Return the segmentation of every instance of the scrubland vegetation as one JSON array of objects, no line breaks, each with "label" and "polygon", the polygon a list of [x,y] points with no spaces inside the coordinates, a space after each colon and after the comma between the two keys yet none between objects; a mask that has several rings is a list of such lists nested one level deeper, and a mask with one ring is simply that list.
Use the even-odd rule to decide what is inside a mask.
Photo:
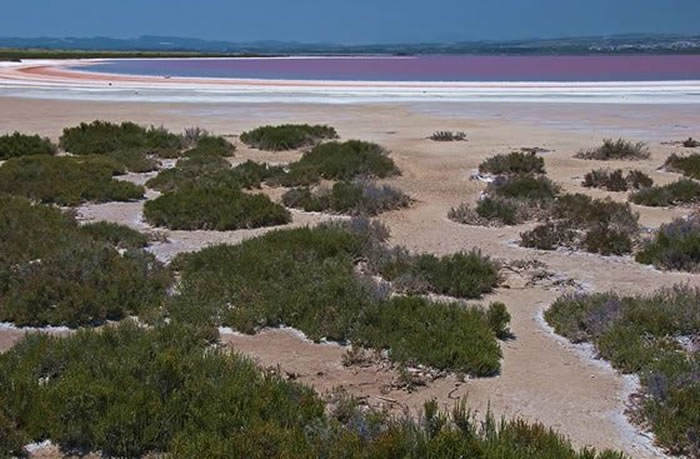
[{"label": "scrubland vegetation", "polygon": [[388,185],[377,185],[369,181],[364,180],[351,182],[345,181],[335,183],[330,189],[324,187],[314,190],[307,187],[303,188],[295,188],[288,191],[283,195],[283,202],[287,207],[300,208],[306,211],[330,211],[343,214],[356,215],[366,215],[373,216],[386,211],[402,208],[410,205],[411,199],[401,191]]},{"label": "scrubland vegetation", "polygon": [[634,160],[647,159],[650,155],[649,150],[646,144],[642,142],[632,142],[621,138],[616,140],[610,139],[604,139],[603,144],[599,147],[587,150],[582,150],[574,156],[579,159],[598,160]]},{"label": "scrubland vegetation", "polygon": [[649,176],[638,170],[629,171],[626,177],[621,169],[617,169],[612,171],[608,169],[597,169],[586,174],[582,183],[584,187],[602,188],[612,192],[627,191],[630,189],[639,189],[649,187],[653,185],[653,180]]},{"label": "scrubland vegetation", "polygon": [[294,124],[285,124],[277,126],[264,126],[245,132],[240,135],[240,140],[250,146],[263,150],[276,151],[297,149],[306,146],[314,145],[323,140],[339,138],[336,131],[333,127],[322,125]]},{"label": "scrubland vegetation", "polygon": [[59,142],[60,147],[66,151],[78,155],[103,154],[111,153],[121,150],[141,149],[148,152],[167,157],[175,155],[183,148],[183,140],[181,136],[171,133],[164,128],[157,128],[152,126],[148,128],[143,127],[131,122],[124,122],[120,124],[102,121],[95,121],[91,123],[82,123],[78,126],[64,129]]},{"label": "scrubland vegetation", "polygon": [[114,201],[128,201],[142,198],[144,193],[143,187],[127,182],[113,179],[112,175],[119,172],[111,162],[89,157],[80,158],[45,156],[27,156],[9,160],[0,167],[0,192],[23,196],[46,203],[73,206],[89,201],[99,202]]},{"label": "scrubland vegetation", "polygon": [[488,173],[496,175],[521,174],[545,174],[544,159],[533,152],[528,153],[518,152],[513,152],[506,155],[497,155],[487,159],[478,166],[481,173]]},{"label": "scrubland vegetation", "polygon": [[700,355],[695,340],[700,329],[700,290],[685,286],[678,286],[646,296],[622,296],[614,292],[579,295],[567,295],[558,299],[545,314],[546,320],[554,327],[556,332],[575,342],[592,342],[601,356],[610,361],[614,367],[625,373],[638,373],[644,391],[635,409],[639,422],[650,426],[659,444],[674,454],[696,456],[700,449],[700,412],[697,408],[700,404]]},{"label": "scrubland vegetation", "polygon": [[[131,230],[117,225],[99,224],[80,227],[72,217],[54,208],[33,204],[22,198],[0,195],[0,258],[0,321],[8,321],[20,325],[42,326],[47,325],[94,325],[109,320],[115,320],[159,306],[170,283],[170,274],[153,256],[141,250],[144,241]],[[126,249],[121,255],[117,248]]]},{"label": "scrubland vegetation", "polygon": [[686,219],[679,218],[670,223],[663,225],[636,255],[636,260],[641,263],[652,264],[661,269],[695,272],[700,271],[700,214],[696,214]]},{"label": "scrubland vegetation", "polygon": [[183,154],[183,156],[191,157],[202,156],[219,156],[224,157],[233,156],[236,147],[222,137],[219,137],[206,134],[198,136],[195,146],[187,150]]},{"label": "scrubland vegetation", "polygon": [[4,160],[21,156],[36,155],[52,155],[56,153],[57,149],[55,145],[47,138],[42,138],[37,135],[25,135],[15,131],[14,133],[0,136],[0,160]]},{"label": "scrubland vegetation", "polygon": [[695,153],[687,156],[679,156],[673,153],[666,161],[664,166],[668,171],[680,173],[690,178],[696,179],[700,179],[700,154]]},{"label": "scrubland vegetation", "polygon": [[636,204],[654,207],[673,206],[700,202],[700,183],[690,179],[679,179],[681,180],[662,186],[655,186],[643,189],[631,194],[628,199]]},{"label": "scrubland vegetation", "polygon": [[466,133],[459,131],[455,132],[451,131],[435,131],[429,138],[430,140],[443,142],[446,141],[462,141],[466,140]]}]

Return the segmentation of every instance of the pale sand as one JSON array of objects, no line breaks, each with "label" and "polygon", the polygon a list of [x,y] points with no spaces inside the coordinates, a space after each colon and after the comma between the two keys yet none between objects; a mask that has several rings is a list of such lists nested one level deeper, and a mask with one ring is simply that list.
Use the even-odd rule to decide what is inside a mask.
[{"label": "pale sand", "polygon": [[[388,146],[404,175],[390,181],[417,200],[411,209],[383,214],[380,219],[392,229],[392,242],[415,250],[443,254],[479,246],[488,255],[504,259],[536,258],[545,262],[550,270],[575,279],[586,289],[639,293],[680,282],[700,285],[700,276],[683,273],[665,273],[634,263],[631,257],[602,257],[583,253],[541,252],[519,248],[514,242],[524,227],[494,229],[465,226],[447,220],[447,210],[463,201],[474,201],[484,184],[468,179],[481,160],[495,153],[505,153],[520,147],[542,146],[553,151],[543,154],[549,175],[568,190],[624,198],[624,193],[590,192],[579,185],[581,175],[602,163],[572,159],[576,150],[598,144],[603,136],[617,134],[649,140],[653,158],[636,163],[617,162],[604,165],[641,168],[660,183],[672,182],[678,175],[656,171],[668,154],[683,150],[659,143],[693,135],[690,126],[700,126],[700,111],[689,110],[687,106],[547,105],[499,104],[415,107],[380,105],[235,105],[115,103],[31,100],[0,98],[0,126],[2,131],[23,130],[57,138],[63,127],[94,118],[162,124],[175,131],[195,124],[219,134],[235,134],[260,124],[294,121],[333,124],[344,138],[360,138]],[[648,439],[628,423],[623,414],[628,393],[634,388],[634,379],[622,377],[602,362],[591,358],[590,350],[568,344],[545,325],[540,315],[560,292],[543,286],[527,287],[524,280],[512,275],[507,281],[511,288],[501,288],[483,301],[503,300],[508,306],[516,339],[502,343],[504,357],[501,376],[475,379],[460,385],[454,377],[443,378],[413,393],[383,389],[396,375],[381,368],[346,368],[341,365],[342,348],[332,344],[312,344],[286,331],[266,331],[253,337],[224,334],[223,339],[266,366],[278,365],[323,393],[340,384],[356,395],[367,395],[371,403],[383,402],[378,395],[414,410],[433,396],[443,405],[450,405],[454,398],[467,394],[471,405],[483,412],[489,403],[496,415],[517,416],[542,422],[569,436],[577,446],[620,448],[634,457],[658,457],[661,453],[650,447]],[[153,250],[163,260],[177,253],[220,242],[234,242],[268,231],[263,229],[237,232],[175,232],[160,230],[172,242],[156,245]],[[78,210],[86,218],[120,222],[142,230],[149,229],[141,220],[141,203],[86,205]],[[650,209],[637,206],[643,226],[655,227],[691,210],[687,209]],[[289,161],[301,153],[266,153],[240,146],[235,159]],[[425,137],[438,129],[465,130],[469,142],[435,143]],[[327,217],[295,212],[295,224],[313,224]],[[7,349],[19,334],[0,330],[0,345]]]}]

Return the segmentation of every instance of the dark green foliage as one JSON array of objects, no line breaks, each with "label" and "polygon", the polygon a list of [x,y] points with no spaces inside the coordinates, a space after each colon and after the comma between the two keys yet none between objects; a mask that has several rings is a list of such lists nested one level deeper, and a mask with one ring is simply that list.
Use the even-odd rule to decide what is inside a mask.
[{"label": "dark green foliage", "polygon": [[0,160],[5,160],[11,158],[30,155],[52,155],[56,153],[56,146],[47,138],[42,138],[37,135],[25,135],[15,131],[14,133],[0,136]]},{"label": "dark green foliage", "polygon": [[540,424],[529,424],[522,420],[496,421],[489,411],[481,421],[461,400],[449,414],[440,411],[435,401],[427,402],[418,421],[407,416],[395,417],[370,409],[362,409],[357,401],[341,395],[327,408],[311,389],[285,380],[274,372],[260,370],[243,357],[210,347],[181,325],[173,324],[148,330],[126,323],[100,332],[84,331],[65,339],[33,334],[0,358],[0,383],[15,390],[0,392],[0,444],[3,454],[21,454],[22,443],[49,438],[66,450],[99,451],[104,455],[129,457],[166,454],[176,457],[242,457],[261,458],[294,457],[402,457],[413,458],[436,457],[552,459],[623,459],[623,455],[610,451],[574,450],[569,441]]},{"label": "dark green foliage", "polygon": [[320,189],[312,192],[309,188],[298,188],[287,191],[283,196],[283,202],[286,206],[294,208],[301,208],[307,211],[331,211],[344,214],[355,215],[368,215],[373,216],[386,211],[407,207],[411,201],[409,197],[399,190],[386,185],[378,186],[371,182],[362,181],[360,182],[338,182],[330,189]]},{"label": "dark green foliage", "polygon": [[491,196],[496,196],[506,198],[511,198],[536,201],[544,201],[553,199],[559,192],[559,187],[552,181],[548,178],[543,176],[523,175],[513,175],[515,176],[497,177],[487,188],[487,193]]},{"label": "dark green foliage", "polygon": [[462,141],[466,140],[466,134],[460,131],[456,132],[448,131],[435,131],[429,138],[434,141]]},{"label": "dark green foliage", "polygon": [[512,337],[512,334],[508,326],[510,322],[511,318],[504,303],[498,302],[490,303],[487,313],[487,319],[493,331],[499,339],[506,339]]},{"label": "dark green foliage", "polygon": [[681,179],[677,181],[663,186],[655,186],[643,189],[631,194],[629,198],[631,202],[641,205],[654,207],[671,206],[685,204],[690,204],[700,202],[700,183],[689,179]]},{"label": "dark green foliage", "polygon": [[700,271],[700,213],[687,219],[679,218],[668,224],[662,225],[651,240],[646,243],[640,252],[635,256],[638,262],[646,264],[652,264],[661,269],[666,269],[695,272]]},{"label": "dark green foliage", "polygon": [[677,286],[671,289],[665,289],[648,296],[621,296],[614,292],[588,295],[567,295],[558,299],[545,314],[546,320],[554,327],[556,332],[576,342],[587,341],[593,343],[602,357],[611,361],[613,366],[627,373],[638,373],[644,389],[644,398],[636,408],[651,426],[658,443],[674,454],[694,456],[700,449],[700,412],[697,408],[700,404],[700,354],[696,348],[682,346],[683,339],[691,339],[700,333],[700,290],[684,286]]},{"label": "dark green foliage", "polygon": [[538,156],[533,152],[528,153],[518,152],[513,152],[507,155],[497,155],[487,159],[478,166],[481,173],[488,173],[496,175],[511,174],[545,174],[544,163],[544,159]]},{"label": "dark green foliage", "polygon": [[115,180],[111,177],[115,173],[114,164],[108,162],[76,159],[68,157],[57,157],[40,155],[17,158],[9,160],[0,167],[0,192],[22,195],[41,202],[72,206],[89,201],[101,202],[110,201],[127,201],[143,198],[144,188],[129,182]]},{"label": "dark green foliage", "polygon": [[586,251],[604,255],[629,253],[632,249],[633,243],[639,232],[638,215],[632,213],[629,204],[618,203],[608,199],[594,199],[582,194],[568,194],[560,197],[555,201],[550,213],[552,220],[544,223],[531,230],[521,234],[521,245],[542,250],[553,250],[559,247],[580,248]]},{"label": "dark green foliage", "polygon": [[162,300],[170,283],[170,275],[153,256],[140,250],[130,248],[120,255],[115,246],[128,247],[135,244],[136,236],[124,227],[79,227],[74,219],[54,208],[31,204],[22,198],[0,196],[0,260],[0,321],[9,321],[19,325],[62,325],[75,326],[99,323],[107,319],[118,319],[158,306]]},{"label": "dark green foliage", "polygon": [[149,242],[148,236],[126,226],[121,225],[114,223],[101,221],[87,224],[80,227],[81,231],[89,235],[97,241],[103,241],[121,249],[132,249],[143,248],[147,246]]},{"label": "dark green foliage", "polygon": [[222,137],[207,135],[199,137],[195,147],[184,152],[183,155],[188,157],[203,156],[220,156],[224,157],[233,156],[236,147]]},{"label": "dark green foliage", "polygon": [[158,161],[150,157],[140,149],[136,148],[117,150],[105,155],[123,165],[126,170],[136,173],[144,173],[153,171],[158,169],[159,164]]},{"label": "dark green foliage", "polygon": [[647,145],[642,142],[631,142],[621,138],[616,140],[608,139],[604,139],[602,146],[594,149],[581,151],[575,155],[576,158],[594,160],[624,160],[647,159],[650,155]]},{"label": "dark green foliage", "polygon": [[[176,258],[173,265],[181,270],[182,282],[179,295],[175,297],[170,308],[176,315],[197,305],[220,323],[251,334],[261,327],[291,326],[301,330],[314,340],[325,338],[378,349],[389,348],[390,358],[457,370],[473,374],[491,374],[497,370],[500,353],[485,312],[479,309],[435,304],[419,298],[389,298],[387,291],[356,272],[354,263],[358,258],[371,257],[370,250],[383,250],[366,225],[353,222],[354,231],[338,225],[275,231],[235,246],[218,246]],[[497,270],[491,262],[477,254],[459,254],[442,259],[425,255],[391,268],[398,277],[408,269],[424,275],[436,291],[460,296],[473,297],[491,289],[497,280]],[[437,339],[442,344],[426,347],[423,343]],[[465,345],[466,336],[470,336],[469,345]]]},{"label": "dark green foliage", "polygon": [[64,129],[58,145],[66,151],[78,155],[111,153],[120,150],[140,149],[146,152],[167,156],[175,155],[183,146],[182,137],[171,133],[162,127],[158,128],[152,126],[148,129],[131,122],[124,122],[120,124],[102,121],[95,121],[91,123],[82,123],[78,126]]},{"label": "dark green foliage", "polygon": [[666,161],[664,165],[667,170],[680,173],[690,178],[696,179],[700,179],[700,154],[695,153],[687,156],[679,156],[673,153]]},{"label": "dark green foliage", "polygon": [[513,225],[522,223],[531,217],[530,207],[518,199],[496,198],[491,198],[487,196],[479,200],[475,210],[479,217],[491,222],[497,222],[504,225]]},{"label": "dark green foliage", "polygon": [[648,176],[640,171],[636,170],[630,171],[626,178],[623,174],[623,170],[619,169],[612,171],[605,169],[598,169],[590,172],[585,175],[582,185],[585,187],[590,187],[603,188],[609,191],[626,191],[631,188],[638,189],[648,187],[653,185],[653,180]]},{"label": "dark green foliage", "polygon": [[178,188],[174,191],[168,192],[151,201],[147,201],[144,206],[144,216],[148,222],[156,226],[163,226],[170,229],[189,230],[232,230],[285,224],[291,221],[290,213],[281,206],[273,202],[264,194],[247,194],[236,188],[225,186],[209,186],[193,185]]},{"label": "dark green foliage", "polygon": [[264,126],[242,133],[240,137],[241,141],[250,146],[263,150],[275,151],[296,149],[305,146],[313,145],[322,140],[339,138],[336,131],[333,127],[322,125],[294,124],[285,124],[277,126]]}]

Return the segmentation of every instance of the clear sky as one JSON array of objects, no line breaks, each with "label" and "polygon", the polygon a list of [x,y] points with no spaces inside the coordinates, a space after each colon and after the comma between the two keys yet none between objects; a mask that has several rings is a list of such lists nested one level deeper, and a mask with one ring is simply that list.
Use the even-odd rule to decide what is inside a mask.
[{"label": "clear sky", "polygon": [[123,38],[144,35],[163,35],[232,41],[276,40],[309,42],[366,43],[491,40],[615,34],[638,32],[700,34],[700,0],[257,0],[251,1],[235,0],[0,0],[0,36],[34,37],[39,36],[105,36]]}]

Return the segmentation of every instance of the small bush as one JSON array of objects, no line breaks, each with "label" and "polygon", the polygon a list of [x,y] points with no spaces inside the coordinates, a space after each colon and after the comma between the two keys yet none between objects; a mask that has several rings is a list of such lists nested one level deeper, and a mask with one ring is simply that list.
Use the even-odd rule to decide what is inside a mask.
[{"label": "small bush", "polygon": [[196,127],[185,128],[183,136],[183,147],[188,148],[192,148],[197,144],[199,140],[210,135],[208,131],[199,127],[195,126]]},{"label": "small bush", "polygon": [[101,221],[87,224],[80,227],[81,231],[91,236],[94,240],[107,242],[112,245],[120,249],[132,249],[143,248],[147,246],[149,242],[148,236],[126,226],[121,225],[114,223]]},{"label": "small bush", "polygon": [[37,156],[16,158],[9,160],[0,167],[0,192],[9,193],[28,197],[41,202],[70,206],[78,205],[88,201],[102,202],[111,201],[128,201],[143,198],[144,188],[129,182],[113,180],[112,176],[114,172],[113,165],[95,161],[83,161],[69,157]]},{"label": "small bush", "polygon": [[434,141],[462,141],[466,140],[466,134],[460,131],[456,132],[448,131],[435,131],[429,138]]},{"label": "small bush", "polygon": [[682,142],[682,145],[687,148],[695,148],[700,146],[700,142],[696,140],[691,137],[689,137],[689,138]]},{"label": "small bush", "polygon": [[407,207],[411,201],[407,195],[400,191],[387,185],[379,186],[367,181],[358,182],[338,182],[330,189],[320,189],[312,192],[309,188],[298,188],[290,190],[284,194],[282,198],[284,205],[294,208],[301,208],[307,211],[331,211],[344,214],[355,215],[376,215],[382,212]]},{"label": "small bush", "polygon": [[223,186],[206,186],[194,185],[179,188],[174,191],[165,193],[154,200],[147,201],[144,207],[144,216],[148,222],[156,226],[162,226],[175,230],[216,230],[221,231],[287,224],[292,220],[289,212],[278,204],[272,202],[267,196],[260,194],[251,195],[234,188]]},{"label": "small bush", "polygon": [[603,145],[597,148],[589,150],[584,150],[576,154],[575,157],[580,159],[597,160],[623,160],[648,159],[650,155],[647,145],[642,142],[631,142],[621,138],[616,140],[608,139],[604,139]]},{"label": "small bush", "polygon": [[120,150],[140,149],[146,152],[150,152],[165,156],[175,156],[183,146],[182,137],[171,133],[162,127],[158,128],[154,127],[145,128],[134,123],[124,122],[120,124],[101,121],[95,121],[88,124],[82,122],[79,126],[64,129],[58,145],[66,151],[78,155],[101,154],[111,153]]},{"label": "small bush", "polygon": [[679,218],[668,224],[662,225],[651,240],[646,243],[640,252],[635,256],[638,262],[646,264],[652,264],[661,269],[676,270],[694,272],[700,271],[700,213],[687,219]]},{"label": "small bush", "polygon": [[643,189],[631,194],[629,197],[630,201],[637,204],[654,207],[671,206],[685,204],[690,204],[700,202],[700,183],[689,179],[681,179],[677,181],[663,186],[655,186]]},{"label": "small bush", "polygon": [[636,408],[655,433],[656,441],[672,454],[691,455],[700,448],[700,439],[697,435],[697,429],[700,424],[700,412],[695,408],[700,401],[700,387],[697,376],[700,368],[696,351],[679,345],[679,338],[696,336],[700,328],[700,289],[683,286],[677,286],[671,289],[664,289],[647,296],[621,296],[615,292],[580,295],[566,295],[558,299],[545,314],[545,319],[560,334],[575,342],[587,341],[593,343],[602,357],[609,360],[613,366],[626,373],[638,373],[643,387],[643,398]]},{"label": "small bush", "polygon": [[205,136],[201,136],[198,140],[195,147],[184,152],[183,155],[188,157],[203,156],[220,156],[224,157],[233,156],[236,147],[222,137],[207,135]]},{"label": "small bush", "polygon": [[516,176],[498,177],[487,187],[486,192],[491,196],[537,201],[541,201],[552,200],[559,192],[559,187],[552,181],[546,177],[542,176],[522,175],[514,175]]},{"label": "small bush", "polygon": [[250,146],[263,150],[277,151],[284,150],[290,150],[315,144],[322,140],[339,138],[336,131],[333,127],[322,125],[294,124],[286,124],[277,126],[264,126],[242,133],[240,137],[241,141]]},{"label": "small bush", "polygon": [[532,153],[513,152],[507,155],[496,155],[486,160],[479,165],[479,171],[482,173],[488,173],[496,175],[513,174],[545,174],[544,159]]},{"label": "small bush", "polygon": [[603,188],[609,191],[626,191],[631,188],[636,189],[649,187],[653,185],[653,180],[647,175],[637,170],[630,171],[626,177],[623,175],[623,171],[619,169],[612,171],[605,169],[598,169],[586,174],[582,186],[589,187]]},{"label": "small bush", "polygon": [[55,145],[47,138],[42,138],[37,135],[25,135],[15,131],[14,133],[0,136],[0,160],[4,160],[17,157],[31,155],[52,155],[56,153],[57,149]]},{"label": "small bush", "polygon": [[632,170],[631,172],[630,170],[626,179],[631,189],[638,189],[645,188],[653,186],[654,182],[652,178],[642,172],[638,170]]},{"label": "small bush", "polygon": [[107,156],[118,163],[123,165],[125,170],[136,173],[144,173],[157,170],[159,165],[158,161],[150,157],[140,149],[126,149],[122,150],[118,150],[107,154]]},{"label": "small bush", "polygon": [[684,157],[673,154],[667,159],[664,165],[665,168],[670,171],[680,173],[690,178],[696,179],[700,179],[700,154],[696,153]]}]

